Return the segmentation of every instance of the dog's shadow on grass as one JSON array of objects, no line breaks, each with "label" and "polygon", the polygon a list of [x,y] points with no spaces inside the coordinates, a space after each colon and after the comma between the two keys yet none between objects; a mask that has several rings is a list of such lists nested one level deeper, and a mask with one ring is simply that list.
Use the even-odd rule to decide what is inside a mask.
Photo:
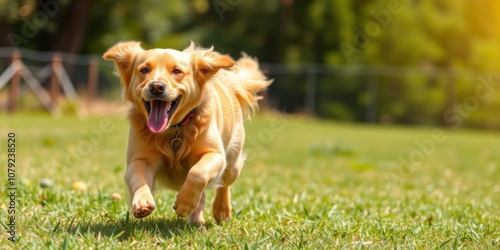
[{"label": "dog's shadow on grass", "polygon": [[128,214],[125,219],[94,222],[84,222],[69,227],[68,232],[75,235],[85,234],[89,234],[93,235],[97,238],[104,237],[110,238],[122,241],[126,241],[131,237],[137,238],[141,235],[150,235],[162,236],[167,239],[179,235],[185,235],[206,230],[213,226],[212,224],[208,223],[201,227],[199,225],[186,223],[186,219],[180,218],[171,219],[161,218],[152,218],[150,217],[138,220],[133,218]]}]

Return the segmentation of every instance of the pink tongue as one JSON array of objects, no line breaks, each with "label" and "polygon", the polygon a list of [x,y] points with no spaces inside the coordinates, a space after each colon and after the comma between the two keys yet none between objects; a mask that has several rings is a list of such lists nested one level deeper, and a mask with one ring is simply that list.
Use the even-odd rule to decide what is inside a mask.
[{"label": "pink tongue", "polygon": [[159,133],[163,131],[166,127],[168,123],[167,106],[168,102],[156,100],[154,100],[150,102],[151,106],[151,110],[147,122],[148,127],[151,131],[155,133]]}]

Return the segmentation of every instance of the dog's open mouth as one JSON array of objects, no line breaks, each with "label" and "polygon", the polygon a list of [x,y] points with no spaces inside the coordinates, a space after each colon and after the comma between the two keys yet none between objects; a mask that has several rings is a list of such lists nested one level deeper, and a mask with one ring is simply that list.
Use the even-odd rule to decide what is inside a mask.
[{"label": "dog's open mouth", "polygon": [[148,128],[154,133],[160,133],[169,125],[170,119],[174,113],[180,102],[182,96],[178,96],[175,100],[171,101],[166,101],[155,99],[156,100],[146,101],[144,99],[144,104],[149,114],[148,118],[147,123]]}]

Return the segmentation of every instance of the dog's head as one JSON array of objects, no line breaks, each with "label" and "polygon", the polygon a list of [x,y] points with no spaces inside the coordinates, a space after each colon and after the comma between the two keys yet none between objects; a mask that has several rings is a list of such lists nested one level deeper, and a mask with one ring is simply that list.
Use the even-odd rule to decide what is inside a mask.
[{"label": "dog's head", "polygon": [[219,69],[233,66],[234,62],[229,56],[220,54],[210,49],[204,49],[198,48],[192,43],[190,47],[182,51],[171,49],[158,49],[144,50],[138,42],[122,42],[113,46],[103,55],[103,59],[114,61],[119,76],[123,86],[124,98],[133,103],[139,112],[143,114],[148,127],[153,133],[160,133],[167,129],[170,125],[179,123],[189,112],[200,104],[202,100],[204,85]]}]

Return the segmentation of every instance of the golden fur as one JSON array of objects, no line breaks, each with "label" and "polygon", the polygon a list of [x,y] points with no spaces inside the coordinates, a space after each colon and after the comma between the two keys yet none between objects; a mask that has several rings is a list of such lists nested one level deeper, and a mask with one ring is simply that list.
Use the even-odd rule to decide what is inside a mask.
[{"label": "golden fur", "polygon": [[[130,189],[132,212],[138,219],[150,214],[155,208],[153,193],[155,180],[168,187],[179,191],[174,207],[178,216],[189,216],[189,222],[203,223],[204,189],[209,186],[216,186],[217,190],[212,209],[214,217],[218,222],[231,218],[230,186],[239,175],[245,159],[242,149],[245,137],[243,121],[249,119],[258,106],[258,92],[266,88],[270,83],[259,69],[257,61],[244,54],[236,63],[228,56],[219,54],[212,49],[197,48],[193,43],[183,51],[168,49],[143,50],[138,42],[121,42],[109,49],[103,57],[114,62],[123,87],[123,98],[132,104],[128,116],[131,124],[127,154],[127,171],[125,179]],[[176,127],[194,108],[197,114],[183,127]],[[176,151],[169,145],[175,137],[175,130],[183,143]]]}]

